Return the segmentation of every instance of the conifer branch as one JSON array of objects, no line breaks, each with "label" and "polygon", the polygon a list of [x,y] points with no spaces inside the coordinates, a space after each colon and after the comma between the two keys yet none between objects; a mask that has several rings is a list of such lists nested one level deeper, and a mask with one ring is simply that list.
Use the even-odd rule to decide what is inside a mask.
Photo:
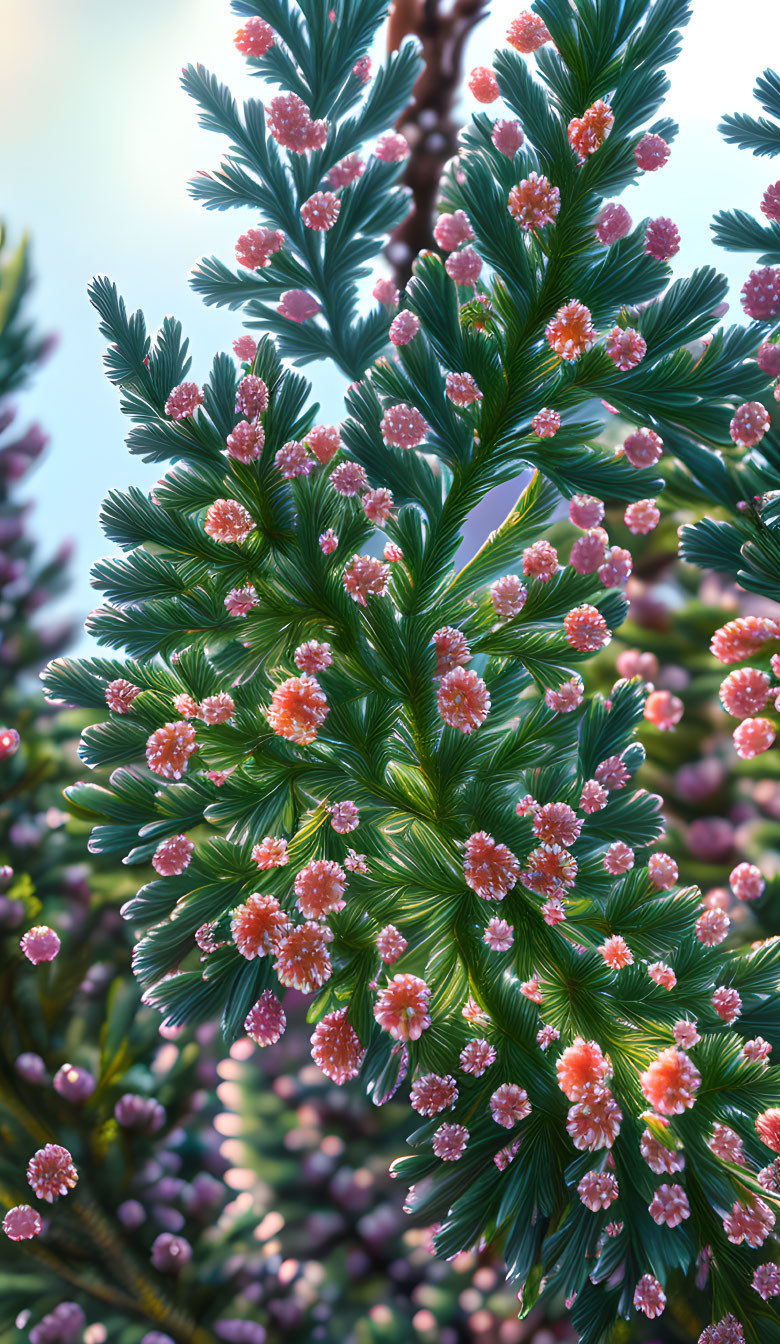
[{"label": "conifer branch", "polygon": [[[49,697],[101,712],[82,738],[82,760],[111,778],[68,791],[80,815],[97,823],[93,845],[157,869],[123,911],[140,929],[133,965],[150,1004],[173,1026],[221,1017],[224,1035],[274,1043],[284,1029],[283,990],[310,995],[314,1061],[338,1085],[358,1075],[379,1104],[408,1078],[419,1125],[396,1173],[416,1186],[409,1203],[438,1226],[437,1249],[450,1256],[486,1238],[500,1248],[528,1306],[557,1292],[571,1301],[583,1344],[598,1342],[618,1315],[660,1315],[671,1283],[711,1247],[714,1321],[738,1309],[748,1344],[780,1338],[776,1308],[745,1315],[756,1257],[775,1221],[779,1072],[766,1058],[777,1033],[780,952],[775,939],[749,952],[728,944],[721,910],[704,908],[660,843],[662,801],[637,784],[645,753],[635,734],[649,716],[647,685],[634,676],[588,698],[580,673],[624,620],[631,555],[603,530],[604,502],[621,501],[632,536],[655,528],[663,447],[688,481],[730,507],[739,477],[757,469],[736,389],[760,383],[741,331],[717,333],[698,361],[687,348],[713,331],[725,284],[710,268],[672,285],[667,264],[680,242],[670,219],[633,225],[611,196],[665,161],[675,127],[658,116],[690,7],[686,0],[627,0],[619,6],[540,0],[509,27],[509,47],[469,80],[481,102],[504,101],[523,123],[473,119],[456,172],[446,177],[435,238],[448,260],[424,253],[387,333],[395,359],[359,342],[352,291],[328,292],[324,274],[378,248],[380,213],[362,245],[345,227],[351,197],[315,248],[297,221],[303,198],[319,180],[331,140],[284,167],[275,204],[322,311],[323,326],[237,344],[240,367],[219,356],[205,384],[185,381],[186,343],[172,321],[153,340],[104,281],[93,290],[135,450],[172,465],[153,493],[112,494],[105,508],[106,535],[124,551],[94,571],[107,599],[90,623],[99,640],[129,657],[55,661],[45,676]],[[377,7],[355,0],[330,30],[319,6],[241,5],[260,21],[241,40],[265,46],[256,68],[307,101],[294,134],[323,139],[315,119],[352,105],[347,71]],[[246,163],[267,193],[279,152],[214,82],[196,76],[206,121],[228,131],[234,160],[210,201],[249,198]],[[281,362],[321,356],[325,330],[340,366],[359,373],[341,427],[316,425],[305,382]],[[516,507],[471,564],[455,572],[465,523],[490,489],[532,467],[535,473]],[[780,627],[758,619],[724,626],[712,642],[725,663],[765,649]],[[559,495],[580,532],[565,566],[543,531]],[[635,424],[616,454],[588,416],[598,397]],[[213,262],[208,299],[241,305],[241,283]],[[252,278],[274,299],[285,266],[284,244]],[[255,327],[279,326],[253,290],[245,311]],[[537,49],[538,80],[520,58]]]}]

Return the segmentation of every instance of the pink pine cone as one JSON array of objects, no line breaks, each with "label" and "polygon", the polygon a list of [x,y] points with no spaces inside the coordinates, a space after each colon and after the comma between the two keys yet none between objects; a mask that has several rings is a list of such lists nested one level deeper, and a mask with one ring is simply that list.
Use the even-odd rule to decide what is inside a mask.
[{"label": "pink pine cone", "polygon": [[524,135],[519,121],[500,119],[494,123],[491,139],[496,149],[511,160],[524,142]]},{"label": "pink pine cone", "polygon": [[54,960],[60,950],[61,945],[60,940],[56,932],[47,926],[42,925],[31,928],[23,936],[20,943],[21,949],[26,958],[34,965]]},{"label": "pink pine cone", "polygon": [[486,67],[480,66],[473,69],[470,74],[467,83],[472,94],[480,103],[487,104],[494,102],[500,95],[498,84],[494,73]]},{"label": "pink pine cone", "polygon": [[300,213],[305,225],[314,231],[323,232],[330,230],[337,221],[340,210],[340,199],[332,192],[325,191],[315,193],[304,202],[300,209]]},{"label": "pink pine cone", "polygon": [[259,1046],[267,1046],[277,1043],[286,1028],[286,1016],[280,1002],[270,990],[266,990],[250,1011],[244,1023],[244,1030]]},{"label": "pink pine cone", "polygon": [[473,241],[475,234],[468,217],[463,210],[456,210],[453,214],[445,213],[440,215],[434,229],[434,237],[437,244],[442,250],[449,252],[456,250],[462,243]]},{"label": "pink pine cone", "polygon": [[236,48],[243,54],[250,57],[258,58],[264,55],[274,43],[275,35],[271,26],[259,17],[251,16],[236,34],[234,41]]},{"label": "pink pine cone", "polygon": [[778,181],[768,187],[765,192],[761,204],[761,210],[771,222],[780,222],[780,181]]},{"label": "pink pine cone", "polygon": [[668,144],[661,136],[648,133],[641,139],[636,148],[635,155],[637,164],[643,171],[650,172],[655,171],[665,164],[671,152]]},{"label": "pink pine cone", "polygon": [[645,356],[647,349],[646,343],[638,331],[632,328],[623,328],[615,326],[606,338],[606,352],[619,371],[629,371],[638,365]]},{"label": "pink pine cone", "polygon": [[402,162],[409,157],[410,151],[409,145],[406,139],[402,134],[390,131],[381,136],[377,143],[374,151],[375,157],[383,162],[392,163]]},{"label": "pink pine cone", "polygon": [[737,410],[730,424],[730,434],[735,443],[741,447],[751,447],[757,445],[763,438],[770,428],[770,419],[769,414],[761,402],[743,403]]},{"label": "pink pine cone", "polygon": [[481,273],[483,264],[482,259],[472,247],[468,246],[458,251],[452,253],[445,263],[445,271],[456,284],[466,287],[475,287]]},{"label": "pink pine cone", "polygon": [[13,728],[2,728],[0,731],[0,761],[16,754],[21,744],[21,739],[17,730]]},{"label": "pink pine cone", "polygon": [[671,219],[664,217],[660,217],[650,220],[647,229],[645,243],[645,251],[658,260],[665,261],[676,255],[680,248],[680,236],[678,228]]},{"label": "pink pine cone", "polygon": [[598,217],[595,231],[598,241],[606,246],[610,246],[624,237],[630,232],[632,225],[631,217],[625,206],[616,202],[612,202],[605,205]]},{"label": "pink pine cone", "polygon": [[404,309],[394,318],[390,326],[389,335],[392,344],[398,347],[410,343],[420,328],[419,318],[408,309]]},{"label": "pink pine cone", "polygon": [[293,289],[285,292],[276,310],[280,315],[288,320],[301,323],[306,321],[322,311],[321,306],[313,296],[300,289]]},{"label": "pink pine cone", "polygon": [[751,271],[742,288],[742,305],[747,315],[757,321],[768,321],[780,315],[780,266],[767,266]]},{"label": "pink pine cone", "polygon": [[39,1213],[28,1205],[18,1205],[8,1210],[3,1220],[3,1231],[8,1238],[13,1241],[27,1240],[40,1235],[43,1230],[43,1224]]}]

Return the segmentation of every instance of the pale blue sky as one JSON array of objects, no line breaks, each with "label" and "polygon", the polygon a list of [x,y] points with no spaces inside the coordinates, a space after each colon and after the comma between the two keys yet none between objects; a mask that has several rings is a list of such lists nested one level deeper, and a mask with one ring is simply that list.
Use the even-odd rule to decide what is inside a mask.
[{"label": "pale blue sky", "polygon": [[[33,236],[37,283],[33,307],[43,327],[59,332],[60,347],[22,402],[25,411],[41,420],[53,439],[49,455],[34,481],[37,531],[52,546],[69,535],[78,543],[70,607],[81,620],[95,602],[87,577],[90,564],[106,549],[96,520],[101,501],[110,486],[151,485],[159,472],[128,455],[115,392],[101,370],[102,343],[85,293],[91,275],[103,271],[116,281],[130,308],[142,307],[151,328],[169,311],[181,319],[194,347],[194,378],[202,378],[216,349],[227,349],[240,330],[237,315],[206,308],[187,286],[188,270],[201,254],[213,252],[230,261],[235,237],[254,221],[248,212],[208,213],[187,198],[186,182],[196,170],[216,165],[222,146],[220,139],[196,128],[194,106],[178,86],[179,69],[188,61],[202,61],[241,96],[256,96],[260,90],[231,44],[237,22],[226,0],[135,0],[128,6],[87,0],[0,0],[0,185],[0,213],[15,236],[25,227]],[[710,241],[709,220],[715,209],[735,204],[756,212],[764,187],[778,176],[770,164],[724,145],[715,132],[718,119],[725,111],[750,109],[753,80],[765,65],[780,60],[780,17],[774,0],[694,0],[695,17],[687,31],[683,56],[672,68],[672,92],[666,110],[681,123],[681,133],[666,169],[647,178],[623,198],[635,216],[670,214],[680,226],[684,245],[675,261],[678,275],[707,261],[728,272],[734,305],[749,262],[717,250]],[[485,63],[520,5],[498,0],[472,42],[468,64]],[[342,413],[331,372],[314,379],[333,419]]]}]

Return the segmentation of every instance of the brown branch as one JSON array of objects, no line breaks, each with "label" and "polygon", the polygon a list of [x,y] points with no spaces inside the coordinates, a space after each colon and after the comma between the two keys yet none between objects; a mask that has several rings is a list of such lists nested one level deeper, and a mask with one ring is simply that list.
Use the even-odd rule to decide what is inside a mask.
[{"label": "brown branch", "polygon": [[435,247],[433,235],[435,204],[442,172],[447,162],[457,154],[459,125],[453,114],[462,81],[463,50],[469,34],[486,15],[487,0],[457,0],[442,14],[439,0],[396,0],[390,12],[388,31],[388,50],[395,51],[406,36],[413,35],[421,42],[423,69],[413,89],[412,100],[397,122],[397,128],[408,140],[411,151],[403,181],[411,193],[411,212],[392,234],[386,249],[386,255],[393,268],[395,282],[400,288],[409,280],[413,259],[423,250]]}]

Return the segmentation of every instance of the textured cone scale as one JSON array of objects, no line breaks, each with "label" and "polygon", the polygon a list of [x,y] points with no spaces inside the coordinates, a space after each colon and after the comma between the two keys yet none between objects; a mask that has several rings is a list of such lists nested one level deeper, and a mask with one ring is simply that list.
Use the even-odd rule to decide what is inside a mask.
[{"label": "textured cone scale", "polygon": [[453,252],[447,259],[445,266],[447,273],[457,284],[465,286],[475,286],[482,272],[483,262],[478,253],[471,247],[466,247],[457,252]]},{"label": "textured cone scale", "polygon": [[525,54],[533,52],[551,40],[549,31],[541,19],[530,11],[526,10],[511,22],[507,34],[507,41],[520,52]]},{"label": "textured cone scale", "polygon": [[28,1182],[39,1199],[52,1203],[56,1198],[67,1195],[77,1184],[78,1176],[69,1151],[60,1145],[49,1143],[36,1152],[28,1163],[27,1176]]},{"label": "textured cone scale", "polygon": [[521,227],[525,231],[554,222],[560,210],[560,191],[548,179],[533,172],[510,191],[508,201],[509,212]]},{"label": "textured cone scale", "polygon": [[347,1009],[343,1009],[325,1016],[318,1025],[312,1037],[312,1057],[320,1069],[336,1084],[341,1085],[358,1075],[365,1055],[356,1032],[347,1019]]}]

